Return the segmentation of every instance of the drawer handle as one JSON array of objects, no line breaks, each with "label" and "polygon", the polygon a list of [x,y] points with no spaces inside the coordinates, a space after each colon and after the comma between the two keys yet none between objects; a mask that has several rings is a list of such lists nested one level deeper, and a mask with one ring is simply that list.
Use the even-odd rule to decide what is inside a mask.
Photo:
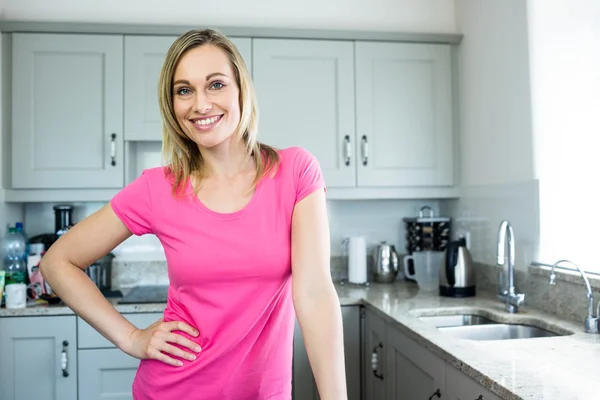
[{"label": "drawer handle", "polygon": [[352,145],[350,139],[350,138],[347,134],[344,139],[345,143],[345,148],[344,146],[345,154],[345,165],[349,167],[351,159],[352,151]]},{"label": "drawer handle", "polygon": [[381,342],[373,349],[371,361],[373,373],[375,377],[381,380],[383,380],[383,376],[382,374],[378,372],[379,357],[378,353],[378,349],[383,347],[382,343]]},{"label": "drawer handle", "polygon": [[63,377],[67,377],[69,376],[68,367],[68,357],[67,348],[69,344],[66,340],[62,342],[63,347],[61,353],[61,365],[62,373]]},{"label": "drawer handle", "polygon": [[367,138],[364,134],[362,137],[362,147],[363,161],[363,165],[366,166],[367,166],[368,162],[368,143]]},{"label": "drawer handle", "polygon": [[116,135],[117,134],[113,133],[111,135],[111,164],[112,166],[116,166]]},{"label": "drawer handle", "polygon": [[436,397],[441,398],[441,394],[440,389],[437,389],[436,392],[433,393],[429,398],[429,400],[433,400],[435,396]]}]

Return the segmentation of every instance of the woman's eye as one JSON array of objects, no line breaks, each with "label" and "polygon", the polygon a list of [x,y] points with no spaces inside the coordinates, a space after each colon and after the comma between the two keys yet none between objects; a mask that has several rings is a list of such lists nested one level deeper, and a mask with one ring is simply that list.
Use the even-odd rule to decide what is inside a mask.
[{"label": "woman's eye", "polygon": [[213,82],[215,83],[211,84],[210,88],[214,90],[218,90],[224,87],[224,85],[220,82]]},{"label": "woman's eye", "polygon": [[183,87],[176,90],[176,93],[179,95],[187,95],[191,93],[191,91],[187,88]]}]

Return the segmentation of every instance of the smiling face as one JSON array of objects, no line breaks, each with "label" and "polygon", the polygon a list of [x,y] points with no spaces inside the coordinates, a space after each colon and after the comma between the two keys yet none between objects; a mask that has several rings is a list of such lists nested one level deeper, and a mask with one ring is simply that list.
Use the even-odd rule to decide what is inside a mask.
[{"label": "smiling face", "polygon": [[217,46],[208,44],[188,50],[180,60],[175,71],[173,82],[173,109],[178,123],[185,134],[201,148],[211,148],[227,141],[235,132],[240,120],[239,90],[234,73],[227,55]]}]

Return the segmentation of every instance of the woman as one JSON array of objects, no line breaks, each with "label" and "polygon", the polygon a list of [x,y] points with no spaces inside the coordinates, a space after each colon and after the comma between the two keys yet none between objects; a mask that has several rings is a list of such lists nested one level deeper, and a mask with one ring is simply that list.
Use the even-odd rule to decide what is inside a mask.
[{"label": "woman", "polygon": [[[164,124],[163,149],[168,166],[148,169],[116,195],[105,207],[78,223],[51,247],[41,262],[41,273],[67,305],[121,350],[141,360],[133,385],[134,399],[212,399],[225,400],[290,399],[294,316],[298,318],[321,399],[346,399],[341,313],[340,306],[329,272],[329,238],[324,182],[318,163],[310,153],[298,147],[278,150],[257,142],[257,105],[250,76],[236,47],[224,36],[212,30],[193,30],[176,39],[166,56],[159,82],[159,101]],[[131,235],[139,235],[154,233],[165,248],[170,284],[164,318],[145,329],[135,327],[117,312],[82,271]]]}]

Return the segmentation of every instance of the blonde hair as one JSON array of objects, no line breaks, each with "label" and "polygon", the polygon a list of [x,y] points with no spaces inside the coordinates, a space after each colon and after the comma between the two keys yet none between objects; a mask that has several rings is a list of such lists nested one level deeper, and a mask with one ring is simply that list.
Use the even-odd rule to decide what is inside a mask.
[{"label": "blonde hair", "polygon": [[167,52],[159,78],[159,106],[163,121],[163,138],[162,153],[168,165],[166,170],[173,182],[173,194],[184,194],[186,182],[193,175],[198,176],[200,183],[206,176],[203,160],[196,143],[189,139],[180,126],[174,113],[173,102],[173,82],[176,68],[182,57],[190,50],[208,44],[216,46],[226,54],[230,62],[239,91],[240,120],[235,133],[233,137],[244,140],[248,154],[253,157],[256,165],[256,177],[252,184],[251,189],[264,177],[276,169],[279,164],[279,158],[275,148],[261,143],[257,140],[258,116],[258,109],[256,97],[250,74],[242,57],[235,45],[223,34],[212,29],[190,30],[176,39]]}]

